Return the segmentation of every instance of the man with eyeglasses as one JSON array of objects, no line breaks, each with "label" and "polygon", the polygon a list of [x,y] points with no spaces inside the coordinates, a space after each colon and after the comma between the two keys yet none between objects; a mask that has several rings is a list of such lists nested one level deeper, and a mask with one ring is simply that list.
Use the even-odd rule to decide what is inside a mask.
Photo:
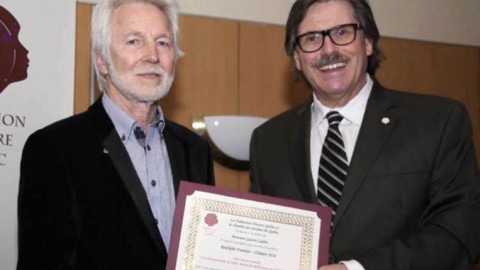
[{"label": "man with eyeglasses", "polygon": [[400,92],[384,88],[373,76],[383,57],[378,44],[380,36],[367,0],[296,0],[292,7],[286,26],[285,48],[296,69],[304,78],[313,92],[311,100],[268,121],[254,131],[251,143],[251,191],[268,195],[318,204],[332,208],[333,217],[330,239],[330,265],[320,267],[321,270],[349,269],[383,270],[398,269],[423,270],[471,270],[480,253],[480,184],[476,159],[471,136],[471,124],[464,106],[457,102],[444,98]]}]

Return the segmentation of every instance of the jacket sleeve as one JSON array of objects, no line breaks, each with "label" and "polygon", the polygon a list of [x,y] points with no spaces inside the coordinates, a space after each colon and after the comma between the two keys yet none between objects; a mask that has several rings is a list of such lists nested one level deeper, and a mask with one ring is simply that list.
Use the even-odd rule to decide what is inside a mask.
[{"label": "jacket sleeve", "polygon": [[253,193],[261,193],[260,186],[258,178],[258,167],[256,161],[257,154],[256,152],[256,148],[255,144],[257,143],[256,137],[257,139],[257,130],[254,130],[251,137],[250,146],[250,183],[251,183],[249,191]]},{"label": "jacket sleeve", "polygon": [[73,269],[75,262],[75,249],[79,231],[75,208],[74,197],[70,183],[69,170],[59,148],[55,143],[55,138],[51,138],[45,134],[37,132],[28,139],[24,147],[20,170],[20,182],[18,200],[18,244],[19,248],[17,270],[38,269]]},{"label": "jacket sleeve", "polygon": [[458,104],[452,107],[448,118],[445,123],[434,165],[431,172],[429,186],[427,205],[419,222],[419,231],[401,237],[382,246],[357,255],[355,258],[368,270],[393,269],[443,269],[447,270],[458,269],[472,269],[475,261],[480,257],[480,182],[474,148],[471,135],[472,131],[470,121],[464,107]]}]

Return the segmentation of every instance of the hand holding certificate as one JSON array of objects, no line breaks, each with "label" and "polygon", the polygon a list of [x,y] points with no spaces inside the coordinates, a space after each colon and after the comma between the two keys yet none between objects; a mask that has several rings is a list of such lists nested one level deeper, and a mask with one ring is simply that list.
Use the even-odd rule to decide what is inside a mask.
[{"label": "hand holding certificate", "polygon": [[180,187],[168,260],[167,269],[176,269],[189,270],[200,269],[219,270],[246,269],[285,270],[316,270],[318,265],[327,264],[331,210],[325,207],[248,193],[222,190],[212,187],[182,181]]}]

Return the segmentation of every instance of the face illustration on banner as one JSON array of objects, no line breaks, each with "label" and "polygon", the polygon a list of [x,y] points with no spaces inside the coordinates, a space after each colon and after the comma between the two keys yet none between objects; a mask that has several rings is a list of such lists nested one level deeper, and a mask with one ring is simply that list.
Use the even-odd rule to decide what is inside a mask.
[{"label": "face illustration on banner", "polygon": [[22,45],[18,39],[18,35],[20,30],[20,26],[18,22],[12,14],[2,6],[0,4],[0,94],[4,91],[9,84],[26,79],[28,75],[27,72],[29,60],[27,56],[28,50]]}]

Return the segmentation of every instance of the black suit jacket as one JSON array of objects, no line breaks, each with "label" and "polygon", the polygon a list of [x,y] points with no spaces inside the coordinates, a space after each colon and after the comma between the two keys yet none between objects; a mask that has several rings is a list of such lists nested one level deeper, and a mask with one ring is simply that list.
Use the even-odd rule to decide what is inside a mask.
[{"label": "black suit jacket", "polygon": [[[471,137],[471,126],[467,113],[461,104],[444,98],[399,92],[385,89],[375,81],[367,106],[350,165],[346,182],[334,222],[330,248],[332,261],[356,259],[368,270],[402,269],[471,270],[474,261],[480,254],[480,185],[475,155]],[[310,142],[311,100],[270,120],[255,130],[251,142],[251,165],[252,191],[273,196],[313,203],[317,203],[310,166]]]},{"label": "black suit jacket", "polygon": [[[23,151],[18,202],[19,240],[19,256],[17,269],[88,269],[166,269],[167,249],[164,245],[157,227],[144,190],[126,150],[110,119],[106,113],[100,99],[85,112],[58,122],[36,132],[28,138]],[[170,160],[175,189],[177,193],[180,180],[185,180],[214,185],[213,165],[208,145],[205,141],[187,129],[167,120],[164,134]]]}]

